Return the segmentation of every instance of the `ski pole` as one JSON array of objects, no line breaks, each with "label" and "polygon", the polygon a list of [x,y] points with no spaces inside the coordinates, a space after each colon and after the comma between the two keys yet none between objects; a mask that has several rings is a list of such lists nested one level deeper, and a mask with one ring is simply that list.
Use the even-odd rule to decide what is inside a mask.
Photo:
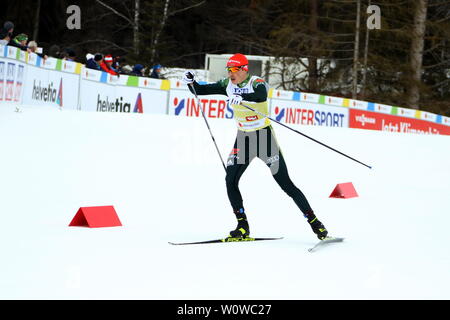
[{"label": "ski pole", "polygon": [[342,155],[350,159],[367,167],[372,170],[372,167],[362,162],[343,153],[319,141],[288,126],[260,112],[259,112],[253,108],[248,106],[241,103],[242,106],[256,113],[265,118],[267,118],[272,121],[278,124],[307,138],[325,147]]},{"label": "ski pole", "polygon": [[204,120],[209,131],[211,137],[216,149],[222,164],[225,171],[226,171],[226,167],[216,142],[213,134],[211,130],[208,122],[204,113],[203,107],[201,106],[200,101],[198,97],[195,89],[193,85],[194,84],[188,84],[190,85],[197,100],[197,103],[200,107],[201,112]]}]

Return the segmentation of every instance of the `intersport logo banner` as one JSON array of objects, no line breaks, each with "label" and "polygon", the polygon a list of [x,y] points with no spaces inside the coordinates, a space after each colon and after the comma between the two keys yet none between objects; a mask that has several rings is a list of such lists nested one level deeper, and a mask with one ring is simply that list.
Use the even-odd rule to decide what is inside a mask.
[{"label": "intersport logo banner", "polygon": [[300,101],[290,101],[274,99],[272,101],[272,112],[271,116],[278,121],[291,125],[291,124],[335,127],[348,127],[348,108],[329,106],[316,103]]},{"label": "intersport logo banner", "polygon": [[350,116],[349,127],[353,128],[375,130],[404,133],[431,134],[450,135],[450,127],[445,125],[419,119],[391,115],[362,110],[350,109]]},{"label": "intersport logo banner", "polygon": [[202,108],[207,118],[213,118],[232,119],[234,114],[233,110],[229,105],[226,96],[220,95],[213,95],[199,96],[199,100],[189,92],[180,92],[179,90],[175,90],[170,93],[169,115],[193,117],[202,117]]}]

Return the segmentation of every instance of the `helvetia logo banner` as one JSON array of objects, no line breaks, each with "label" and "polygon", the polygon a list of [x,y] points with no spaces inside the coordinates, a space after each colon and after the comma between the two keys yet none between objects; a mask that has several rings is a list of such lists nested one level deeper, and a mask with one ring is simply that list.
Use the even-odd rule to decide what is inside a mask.
[{"label": "helvetia logo banner", "polygon": [[109,96],[103,97],[99,94],[97,96],[97,107],[96,112],[118,112],[131,113],[129,112],[138,113],[143,113],[144,111],[142,97],[141,93],[139,93],[134,104],[133,111],[131,108],[132,104],[124,99],[123,97],[118,97],[114,100],[109,101]]},{"label": "helvetia logo banner", "polygon": [[36,82],[36,80],[33,81],[32,99],[38,101],[55,103],[61,107],[63,106],[63,101],[62,97],[63,93],[63,82],[61,78],[58,90],[55,86],[52,80],[46,87],[41,85],[41,81]]}]

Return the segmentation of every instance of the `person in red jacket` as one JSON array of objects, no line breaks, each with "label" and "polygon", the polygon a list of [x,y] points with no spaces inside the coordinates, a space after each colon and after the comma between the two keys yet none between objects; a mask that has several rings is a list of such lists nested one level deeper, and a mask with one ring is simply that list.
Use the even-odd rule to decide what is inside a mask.
[{"label": "person in red jacket", "polygon": [[101,69],[104,71],[113,75],[118,75],[118,73],[113,69],[111,65],[112,65],[113,59],[111,55],[106,55],[103,59],[100,65]]}]

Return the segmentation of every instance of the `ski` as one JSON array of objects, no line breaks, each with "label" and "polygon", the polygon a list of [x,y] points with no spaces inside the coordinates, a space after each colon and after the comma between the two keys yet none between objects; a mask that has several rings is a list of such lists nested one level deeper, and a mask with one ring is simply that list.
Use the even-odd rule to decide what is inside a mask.
[{"label": "ski", "polygon": [[345,238],[337,237],[326,237],[325,239],[321,240],[315,245],[307,250],[310,252],[312,252],[317,249],[327,244],[334,243],[342,242],[344,239]]},{"label": "ski", "polygon": [[257,241],[276,240],[283,239],[283,237],[273,238],[254,238],[250,237],[244,238],[236,238],[226,237],[228,238],[210,240],[194,242],[183,242],[179,243],[169,242],[169,244],[174,245],[185,245],[206,244],[217,243],[236,242],[244,242]]}]

